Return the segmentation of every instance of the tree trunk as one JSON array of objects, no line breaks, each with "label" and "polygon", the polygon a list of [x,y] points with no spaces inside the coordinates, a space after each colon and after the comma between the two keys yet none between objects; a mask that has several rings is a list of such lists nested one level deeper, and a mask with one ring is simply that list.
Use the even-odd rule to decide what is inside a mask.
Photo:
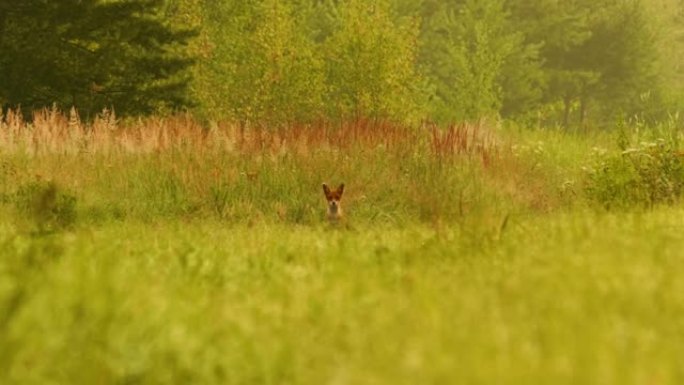
[{"label": "tree trunk", "polygon": [[567,95],[564,99],[564,106],[563,127],[566,129],[570,128],[569,127],[569,120],[570,114],[571,98]]}]

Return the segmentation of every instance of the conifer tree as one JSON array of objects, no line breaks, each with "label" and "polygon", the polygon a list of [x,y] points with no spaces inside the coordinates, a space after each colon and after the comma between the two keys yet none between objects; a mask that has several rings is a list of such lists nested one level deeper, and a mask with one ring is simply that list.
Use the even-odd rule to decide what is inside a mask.
[{"label": "conifer tree", "polygon": [[194,32],[190,30],[170,28],[159,16],[162,0],[23,0],[19,2],[12,0],[0,0],[0,97],[6,105],[15,106],[19,105],[28,110],[56,104],[61,108],[77,107],[85,117],[105,108],[113,108],[120,114],[144,114],[164,109],[175,109],[189,104],[186,95],[187,78],[183,73],[192,60],[170,49],[177,45],[184,45]]}]

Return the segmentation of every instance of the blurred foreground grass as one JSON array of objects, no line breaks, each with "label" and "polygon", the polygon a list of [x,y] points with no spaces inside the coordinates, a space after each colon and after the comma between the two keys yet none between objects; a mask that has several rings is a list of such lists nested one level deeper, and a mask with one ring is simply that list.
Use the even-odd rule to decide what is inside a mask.
[{"label": "blurred foreground grass", "polygon": [[40,236],[22,234],[8,220],[0,223],[0,384],[150,384],[173,383],[220,384],[423,384],[465,383],[500,384],[681,384],[684,378],[684,244],[684,209],[669,207],[645,213],[616,213],[576,212],[512,217],[503,232],[490,236],[452,224],[436,228],[420,224],[404,227],[359,225],[350,230],[332,229],[321,225],[233,224],[217,221],[168,220],[155,223],[111,222],[98,227]]}]

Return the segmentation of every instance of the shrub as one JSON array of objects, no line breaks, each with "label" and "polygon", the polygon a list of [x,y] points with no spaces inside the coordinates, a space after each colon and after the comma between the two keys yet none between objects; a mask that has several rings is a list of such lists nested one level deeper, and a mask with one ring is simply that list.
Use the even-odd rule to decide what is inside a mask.
[{"label": "shrub", "polygon": [[48,233],[67,229],[72,227],[76,221],[76,205],[77,201],[76,197],[61,189],[53,182],[47,182],[38,180],[29,182],[19,187],[14,197],[15,206],[19,214],[23,216],[30,221],[34,230],[40,233]]},{"label": "shrub", "polygon": [[610,155],[600,154],[592,167],[588,168],[588,178],[586,188],[586,192],[589,198],[607,208],[635,206],[650,207],[656,204],[675,202],[681,195],[684,182],[684,166],[681,153],[677,149],[676,142],[660,139],[652,142],[643,143],[631,148],[626,148],[619,153]]}]

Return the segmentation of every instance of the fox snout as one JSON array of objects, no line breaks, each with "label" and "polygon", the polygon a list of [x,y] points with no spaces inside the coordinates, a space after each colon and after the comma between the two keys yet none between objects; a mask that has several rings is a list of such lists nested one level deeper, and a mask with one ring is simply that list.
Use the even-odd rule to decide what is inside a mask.
[{"label": "fox snout", "polygon": [[324,182],[323,187],[324,193],[328,204],[328,208],[327,213],[329,219],[337,219],[342,216],[342,210],[340,204],[341,198],[344,191],[344,184],[340,184],[340,186],[335,190],[331,190]]},{"label": "fox snout", "polygon": [[329,212],[332,214],[338,214],[339,202],[332,200],[334,201],[329,201]]}]

